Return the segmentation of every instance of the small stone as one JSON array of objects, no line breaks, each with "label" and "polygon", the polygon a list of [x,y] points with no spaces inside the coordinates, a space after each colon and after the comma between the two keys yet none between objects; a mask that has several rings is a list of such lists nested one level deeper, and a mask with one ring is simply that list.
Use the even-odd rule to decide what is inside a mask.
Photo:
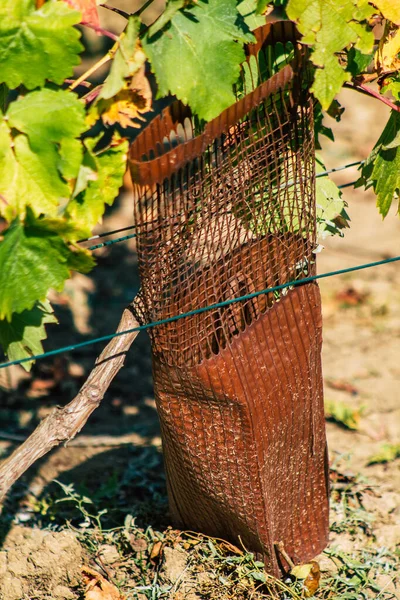
[{"label": "small stone", "polygon": [[76,596],[76,594],[71,590],[65,586],[61,585],[57,585],[52,592],[54,600],[75,600]]},{"label": "small stone", "polygon": [[133,551],[138,552],[144,552],[146,551],[148,547],[148,543],[145,539],[141,538],[137,539],[132,535],[130,537],[130,545]]},{"label": "small stone", "polygon": [[114,545],[108,544],[104,544],[99,547],[99,556],[103,562],[107,565],[111,565],[119,561],[121,557],[117,549]]},{"label": "small stone", "polygon": [[7,552],[3,551],[1,551],[0,554],[0,576],[2,576],[6,574],[7,570]]},{"label": "small stone", "polygon": [[188,556],[186,552],[178,547],[174,548],[164,547],[164,563],[163,570],[165,578],[169,580],[173,585],[182,574],[186,567],[187,563]]}]

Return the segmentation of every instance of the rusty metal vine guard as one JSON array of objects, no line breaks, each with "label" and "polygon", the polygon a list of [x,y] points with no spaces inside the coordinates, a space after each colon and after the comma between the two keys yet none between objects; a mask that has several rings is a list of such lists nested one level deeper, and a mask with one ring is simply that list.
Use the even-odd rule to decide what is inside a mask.
[{"label": "rusty metal vine guard", "polygon": [[[269,294],[150,329],[156,399],[161,424],[171,512],[177,526],[228,539],[263,556],[267,570],[277,575],[288,566],[275,547],[279,541],[296,563],[311,559],[326,546],[328,527],[328,482],[321,371],[321,315],[318,285],[311,283],[281,293]],[[315,272],[314,250],[316,241],[313,119],[305,51],[298,46],[292,23],[276,22],[257,30],[257,44],[250,46],[236,91],[237,101],[209,124],[198,123],[182,105],[175,103],[152,121],[131,146],[130,163],[134,186],[134,209],[142,290],[139,319],[143,322],[155,321],[309,275]]]}]

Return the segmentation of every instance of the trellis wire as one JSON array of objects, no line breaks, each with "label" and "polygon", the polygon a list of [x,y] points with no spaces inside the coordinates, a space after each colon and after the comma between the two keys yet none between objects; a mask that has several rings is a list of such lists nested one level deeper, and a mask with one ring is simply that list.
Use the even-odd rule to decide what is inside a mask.
[{"label": "trellis wire", "polygon": [[117,233],[119,233],[123,231],[129,230],[136,227],[135,225],[131,225],[126,227],[125,227],[94,235],[90,237],[82,239],[77,241],[77,243],[82,243],[91,241]]},{"label": "trellis wire", "polygon": [[[118,233],[132,229],[136,229],[136,225],[132,224],[132,225],[106,232],[101,233],[87,238],[82,239],[77,241],[77,243],[82,243],[91,241],[112,235]],[[362,165],[366,160],[361,160],[337,167],[318,173],[315,177],[318,178],[325,176],[329,174],[344,170],[350,168],[354,166]],[[132,234],[134,235],[119,238],[110,241],[87,248],[89,250],[96,250],[100,248],[132,238],[136,237],[136,234]],[[355,181],[350,183],[337,186],[339,189],[353,185],[354,185]]]},{"label": "trellis wire", "polygon": [[[87,248],[87,250],[92,251],[105,247],[137,237],[137,234],[131,234],[126,236],[125,236],[94,245]],[[97,235],[82,241],[87,241],[98,238],[107,236],[118,231],[116,229],[115,231]],[[340,189],[352,186],[357,182],[355,181],[340,185],[337,187]],[[132,226],[124,228],[119,231],[123,231],[129,229],[135,228],[137,226],[133,225]]]},{"label": "trellis wire", "polygon": [[108,341],[116,337],[162,325],[211,310],[215,310],[241,301],[245,301],[266,294],[307,283],[321,279],[345,274],[356,271],[362,270],[400,261],[400,254],[399,256],[388,258],[370,263],[367,263],[347,268],[314,275],[297,280],[292,281],[235,298],[192,310],[185,313],[157,321],[152,322],[133,328],[123,331],[96,338],[50,351],[37,355],[21,359],[0,363],[0,369],[15,365],[65,353],[96,343]]},{"label": "trellis wire", "polygon": [[91,251],[99,249],[116,243],[125,241],[129,239],[136,238],[138,234],[129,234],[131,235],[124,236],[120,238],[118,238],[101,243],[95,245],[88,248],[87,249]]}]

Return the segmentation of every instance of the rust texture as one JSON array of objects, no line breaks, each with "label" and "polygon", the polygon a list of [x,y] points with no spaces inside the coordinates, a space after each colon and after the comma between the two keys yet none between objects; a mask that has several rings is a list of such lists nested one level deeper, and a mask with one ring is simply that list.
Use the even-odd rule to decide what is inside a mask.
[{"label": "rust texture", "polygon": [[[288,566],[275,548],[280,541],[295,564],[310,560],[326,546],[328,533],[328,480],[321,368],[321,306],[318,286],[312,283],[257,297],[150,329],[156,398],[161,424],[171,512],[177,526],[228,539],[264,557],[267,570],[277,575]],[[237,102],[204,127],[179,102],[168,107],[139,135],[130,150],[140,274],[142,283],[139,319],[143,322],[155,321],[315,274],[315,187],[312,100],[309,93],[306,53],[297,43],[292,23],[276,22],[257,31],[257,43],[249,47],[236,92]]]}]

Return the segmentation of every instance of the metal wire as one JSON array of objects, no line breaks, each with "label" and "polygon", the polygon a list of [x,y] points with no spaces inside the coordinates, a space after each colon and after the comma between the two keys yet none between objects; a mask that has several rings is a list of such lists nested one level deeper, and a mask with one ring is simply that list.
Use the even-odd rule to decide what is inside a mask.
[{"label": "metal wire", "polygon": [[361,160],[338,167],[327,170],[316,174],[316,178],[320,177],[349,168],[360,165],[364,164],[365,160]]},{"label": "metal wire", "polygon": [[344,184],[338,186],[339,189],[348,188],[346,187],[354,186],[357,182],[359,180],[357,180]]},{"label": "metal wire", "polygon": [[117,233],[119,233],[123,231],[129,230],[136,227],[136,225],[132,225],[126,227],[106,232],[101,233],[84,239],[78,240],[77,243],[82,243],[91,241]]},{"label": "metal wire", "polygon": [[400,261],[400,254],[399,256],[388,258],[370,263],[358,265],[344,269],[314,275],[301,279],[295,280],[256,292],[203,307],[165,319],[149,323],[120,332],[118,332],[76,344],[63,347],[37,355],[21,359],[5,362],[0,364],[0,369],[3,368],[49,357],[76,350],[95,343],[108,341],[116,337],[137,331],[147,330],[148,329],[208,311],[214,310],[239,302],[248,300],[262,295],[311,282],[321,279],[379,266]]},{"label": "metal wire", "polygon": [[131,234],[129,235],[111,240],[92,246],[88,248],[87,249],[91,251],[96,250],[103,247],[109,246],[115,243],[122,242],[136,237],[136,234]]},{"label": "metal wire", "polygon": [[[132,225],[102,233],[86,238],[77,241],[77,243],[82,243],[91,241],[112,235],[118,233],[132,229],[136,229],[136,225]],[[328,175],[332,173],[347,169],[355,166],[363,164],[366,160],[361,160],[344,165],[334,168],[319,173],[314,177],[319,178]],[[123,237],[106,243],[97,245],[92,247],[89,247],[88,250],[94,250],[122,241],[130,238],[128,237]],[[353,183],[349,184],[345,184],[337,187],[341,188],[353,185]],[[133,235],[129,237],[136,237],[136,235]]]}]

